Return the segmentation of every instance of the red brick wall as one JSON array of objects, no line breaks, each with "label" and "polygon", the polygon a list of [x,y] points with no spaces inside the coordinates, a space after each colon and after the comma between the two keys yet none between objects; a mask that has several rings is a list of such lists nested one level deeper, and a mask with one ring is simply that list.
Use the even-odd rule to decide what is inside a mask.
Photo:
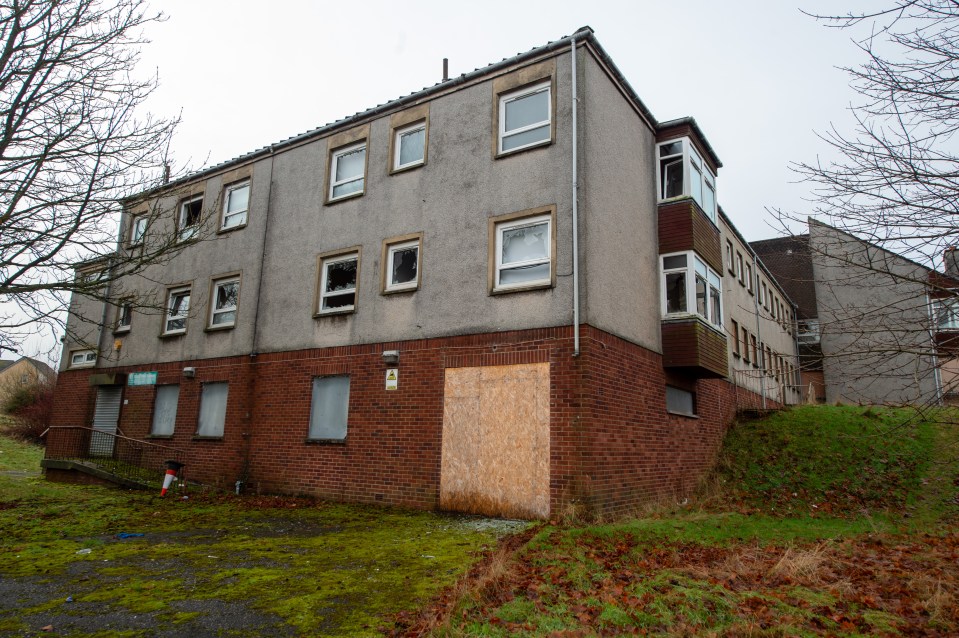
[{"label": "red brick wall", "polygon": [[[698,419],[667,415],[665,408],[665,378],[661,355],[584,325],[580,357],[572,357],[572,327],[564,327],[279,353],[133,367],[119,371],[158,370],[158,383],[180,383],[180,395],[174,436],[152,441],[185,450],[186,478],[231,489],[236,479],[245,481],[247,489],[264,492],[310,494],[329,499],[434,508],[438,505],[445,368],[452,367],[550,362],[551,380],[551,498],[554,515],[572,504],[610,515],[626,513],[637,504],[689,492],[710,465],[738,401],[730,384],[723,380],[694,382],[700,414]],[[347,441],[343,443],[307,442],[313,376],[348,373],[351,381]],[[58,381],[54,425],[90,425],[96,389],[87,384],[92,370],[62,372]],[[224,435],[220,440],[195,440],[202,382],[229,381],[229,400]],[[119,427],[124,435],[142,439],[149,436],[155,392],[154,386],[125,387]],[[400,350],[398,391],[386,391],[383,350]],[[185,365],[197,369],[194,380],[181,376]]]}]

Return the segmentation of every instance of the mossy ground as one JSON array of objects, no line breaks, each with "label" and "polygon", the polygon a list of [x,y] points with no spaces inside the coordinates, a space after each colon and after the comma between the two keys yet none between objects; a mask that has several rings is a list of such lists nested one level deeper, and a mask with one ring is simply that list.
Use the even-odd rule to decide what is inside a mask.
[{"label": "mossy ground", "polygon": [[[0,437],[0,634],[32,633],[52,624],[58,635],[377,635],[393,614],[422,605],[439,590],[455,581],[485,548],[494,545],[498,536],[524,525],[485,527],[478,519],[425,512],[319,503],[304,498],[242,498],[192,492],[187,500],[105,488],[52,484],[33,473],[39,468],[41,449]],[[121,533],[144,534],[122,540]]]}]

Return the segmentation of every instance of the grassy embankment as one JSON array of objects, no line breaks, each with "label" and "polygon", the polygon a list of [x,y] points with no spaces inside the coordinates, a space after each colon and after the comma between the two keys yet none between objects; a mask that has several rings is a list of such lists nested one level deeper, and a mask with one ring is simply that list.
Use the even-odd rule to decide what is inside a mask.
[{"label": "grassy embankment", "polygon": [[922,415],[910,410],[845,407],[804,407],[736,426],[729,435],[716,473],[700,495],[683,506],[646,512],[631,520],[598,525],[553,525],[544,528],[527,546],[512,556],[504,556],[468,582],[446,592],[427,613],[406,618],[408,633],[427,631],[439,636],[486,636],[640,634],[675,636],[787,636],[958,635],[959,627],[959,528],[956,524],[959,459],[956,413],[948,411]]}]

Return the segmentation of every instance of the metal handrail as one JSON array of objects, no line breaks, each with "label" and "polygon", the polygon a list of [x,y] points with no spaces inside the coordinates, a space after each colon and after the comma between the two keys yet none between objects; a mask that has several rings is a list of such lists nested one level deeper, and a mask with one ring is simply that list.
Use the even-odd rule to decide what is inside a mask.
[{"label": "metal handrail", "polygon": [[171,460],[182,464],[186,455],[183,450],[169,446],[133,438],[120,434],[108,432],[87,426],[50,426],[46,439],[46,460],[65,460],[76,461],[128,480],[149,485],[158,485],[162,480],[166,463]]}]

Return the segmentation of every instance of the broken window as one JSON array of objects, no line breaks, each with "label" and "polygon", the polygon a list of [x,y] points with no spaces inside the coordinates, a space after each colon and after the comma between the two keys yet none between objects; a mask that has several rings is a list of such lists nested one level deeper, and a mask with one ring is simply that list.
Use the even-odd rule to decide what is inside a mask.
[{"label": "broken window", "polygon": [[663,258],[663,262],[666,290],[666,314],[683,313],[687,312],[687,297],[686,284],[687,256],[683,254]]},{"label": "broken window", "polygon": [[333,152],[331,162],[331,171],[329,201],[360,193],[364,190],[364,181],[366,165],[366,142],[364,142]]},{"label": "broken window", "polygon": [[499,153],[509,152],[541,144],[551,139],[551,94],[550,81],[538,85],[501,96],[499,104]]},{"label": "broken window", "polygon": [[132,318],[133,304],[131,300],[124,300],[119,303],[117,314],[117,319],[115,328],[115,332],[129,331],[132,325]]},{"label": "broken window", "polygon": [[341,440],[346,438],[347,429],[350,381],[349,376],[330,376],[313,378],[311,410],[308,436],[309,440]]},{"label": "broken window", "polygon": [[358,261],[358,253],[345,254],[323,259],[321,269],[319,313],[349,311],[355,309]]},{"label": "broken window", "polygon": [[409,241],[388,245],[386,262],[387,276],[385,290],[390,291],[412,290],[418,288],[418,262],[420,241],[419,238]]},{"label": "broken window", "polygon": [[190,288],[177,289],[170,290],[168,294],[167,310],[164,327],[164,334],[178,334],[186,331],[186,323],[189,311],[190,301]]},{"label": "broken window", "polygon": [[551,284],[551,255],[552,243],[550,214],[499,223],[496,227],[496,267],[494,287],[496,290],[547,284]]},{"label": "broken window", "polygon": [[197,232],[201,219],[203,195],[196,195],[181,202],[178,220],[178,235],[180,240],[184,241],[195,236]]},{"label": "broken window", "polygon": [[250,185],[249,180],[242,182],[230,185],[225,188],[224,195],[224,204],[222,224],[222,229],[228,229],[242,225],[247,222],[247,215],[249,199],[249,189]]},{"label": "broken window", "polygon": [[214,282],[213,293],[213,301],[211,309],[210,327],[232,327],[235,323],[240,283],[238,277]]}]

